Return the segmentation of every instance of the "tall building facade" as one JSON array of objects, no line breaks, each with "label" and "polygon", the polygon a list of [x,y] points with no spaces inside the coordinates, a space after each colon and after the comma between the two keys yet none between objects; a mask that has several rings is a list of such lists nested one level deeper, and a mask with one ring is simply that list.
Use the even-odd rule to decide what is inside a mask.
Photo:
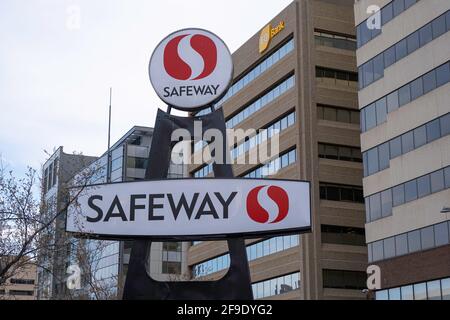
[{"label": "tall building facade", "polygon": [[[48,260],[49,271],[47,277],[40,275],[40,290],[49,293],[45,296],[49,299],[68,299],[72,298],[97,299],[111,299],[120,297],[127,272],[132,243],[127,241],[81,240],[73,238],[65,232],[65,216],[61,216],[62,221],[51,230],[52,234],[58,235],[63,240],[59,246],[54,247],[59,251],[51,254],[57,257],[57,261]],[[97,158],[90,157],[76,166],[63,161],[59,152],[55,153],[47,162],[53,164],[57,158],[57,169],[52,165],[53,170],[65,171],[70,172],[64,179],[68,185],[92,185],[113,182],[136,181],[144,179],[153,135],[153,128],[137,126],[132,128],[101,156]],[[177,243],[153,243],[149,263],[149,272],[152,277],[158,280],[181,279],[186,278],[187,270],[186,258],[187,244]],[[77,290],[68,290],[66,283],[67,275],[66,270],[70,265],[79,265],[82,272],[81,277],[81,288]],[[169,168],[169,178],[182,178],[186,173],[185,166],[172,164]],[[64,199],[65,189],[62,185],[60,189],[55,189],[47,197],[58,197]],[[45,174],[51,171],[46,163],[43,169]],[[51,283],[52,290],[47,289],[46,283]],[[45,298],[42,294],[39,298]],[[47,181],[54,179],[50,177]]]},{"label": "tall building facade", "polygon": [[[450,174],[450,2],[439,0],[357,0],[354,7],[358,38],[357,60],[359,73],[359,107],[361,111],[361,140],[364,163],[364,193],[366,208],[366,237],[369,263],[381,267],[381,289],[375,293],[376,299],[406,300],[439,299],[450,299],[450,240],[449,236]],[[374,16],[372,10],[377,10]]]},{"label": "tall building facade", "polygon": [[[36,284],[37,270],[35,264],[26,264],[15,271],[13,276],[7,280],[5,284],[0,286],[0,300],[36,300]],[[0,261],[0,266],[8,260],[8,257],[1,256]]]},{"label": "tall building facade", "polygon": [[[44,164],[42,168],[42,212],[43,218],[51,220],[65,207],[66,201],[66,189],[68,181],[73,177],[75,173],[92,163],[97,158],[76,154],[69,154],[64,152],[63,147],[59,147],[49,158]],[[39,251],[38,257],[37,296],[38,299],[51,299],[60,292],[64,283],[66,264],[63,258],[66,256],[67,250],[66,246],[62,244],[65,237],[65,215],[59,215],[44,232],[40,236],[46,239],[45,244]]]},{"label": "tall building facade", "polygon": [[[230,146],[231,158],[238,161],[255,153],[259,145],[279,131],[279,153],[259,164],[234,164],[233,168],[235,177],[297,179],[311,181],[312,233],[251,240],[247,240],[247,252],[250,268],[254,299],[365,299],[362,291],[366,286],[367,251],[364,232],[364,207],[362,185],[363,168],[359,134],[360,118],[357,99],[358,79],[356,64],[356,30],[354,26],[353,1],[299,0],[293,2],[233,53],[234,71],[233,84],[225,97],[214,106],[223,109],[227,129],[267,129],[266,133],[260,133],[243,138]],[[193,242],[188,252],[188,263],[194,279],[201,280],[218,279],[226,273],[230,262],[226,242]],[[190,176],[200,178],[212,176],[212,163],[189,165]],[[194,153],[199,152],[208,141],[195,144]],[[202,110],[198,115],[208,113]]]}]

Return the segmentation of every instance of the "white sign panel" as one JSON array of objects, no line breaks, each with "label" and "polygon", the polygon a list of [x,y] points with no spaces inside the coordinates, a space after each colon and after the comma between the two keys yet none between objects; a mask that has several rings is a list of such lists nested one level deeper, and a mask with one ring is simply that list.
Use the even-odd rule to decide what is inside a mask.
[{"label": "white sign panel", "polygon": [[[296,232],[311,230],[310,197],[310,186],[308,182],[284,180],[244,179],[181,179],[177,180],[147,181],[100,185],[88,187],[82,191],[76,201],[69,207],[65,229],[70,232],[102,236],[106,238],[137,237],[157,238],[162,239],[207,237],[248,236],[267,235],[285,232]],[[75,188],[72,192],[79,192]]]},{"label": "white sign panel", "polygon": [[200,29],[193,28],[178,31],[170,35],[160,42],[154,51],[150,60],[149,69],[150,80],[158,96],[169,105],[181,110],[192,111],[207,107],[226,93],[233,76],[233,64],[230,51],[222,40],[211,32]]}]

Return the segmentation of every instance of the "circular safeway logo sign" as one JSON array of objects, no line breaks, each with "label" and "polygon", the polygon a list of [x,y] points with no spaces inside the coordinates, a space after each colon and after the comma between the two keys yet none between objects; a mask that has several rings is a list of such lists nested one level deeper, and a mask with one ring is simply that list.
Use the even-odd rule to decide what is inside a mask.
[{"label": "circular safeway logo sign", "polygon": [[246,206],[247,212],[250,218],[256,222],[261,223],[276,223],[285,219],[289,211],[289,197],[287,193],[283,188],[276,186],[266,186],[262,185],[255,188],[250,191],[247,197]]},{"label": "circular safeway logo sign", "polygon": [[192,111],[205,108],[222,97],[231,82],[233,73],[233,65],[230,51],[222,40],[211,32],[205,30],[193,28],[176,31],[161,41],[153,53],[149,66],[150,81],[159,97],[167,104],[184,111]]}]

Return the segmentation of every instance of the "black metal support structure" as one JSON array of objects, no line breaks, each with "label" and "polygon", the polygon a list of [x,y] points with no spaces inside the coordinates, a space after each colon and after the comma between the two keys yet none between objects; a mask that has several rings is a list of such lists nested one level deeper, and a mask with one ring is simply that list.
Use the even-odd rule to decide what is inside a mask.
[{"label": "black metal support structure", "polygon": [[[123,295],[123,300],[168,300],[252,300],[253,296],[251,287],[250,274],[247,258],[245,243],[243,238],[227,239],[230,256],[230,268],[224,277],[216,281],[161,282],[151,278],[147,271],[148,257],[150,253],[151,241],[143,240],[134,241],[131,254]],[[193,138],[194,132],[194,121],[202,121],[202,127],[204,131],[210,129],[218,129],[226,141],[226,131],[223,113],[220,109],[205,116],[199,117],[177,117],[163,111],[158,110],[148,162],[148,167],[146,171],[146,179],[162,179],[167,178],[172,149],[178,141],[171,141],[172,132],[177,129],[187,129]],[[213,163],[213,169],[215,177],[233,177],[231,164],[219,164]],[[223,146],[223,155],[228,154],[227,145],[225,140]]]}]

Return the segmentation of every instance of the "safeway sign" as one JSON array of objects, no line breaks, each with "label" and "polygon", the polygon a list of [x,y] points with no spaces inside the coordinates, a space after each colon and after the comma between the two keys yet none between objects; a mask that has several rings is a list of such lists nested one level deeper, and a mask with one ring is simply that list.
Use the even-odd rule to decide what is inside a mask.
[{"label": "safeway sign", "polygon": [[282,180],[244,179],[181,179],[173,180],[147,181],[100,185],[88,187],[81,192],[76,201],[68,209],[66,228],[68,232],[97,235],[107,238],[142,237],[160,239],[171,239],[220,238],[232,236],[243,236],[248,237],[293,232],[307,231],[311,230],[310,187],[309,182]]},{"label": "safeway sign", "polygon": [[171,34],[161,41],[154,51],[150,60],[149,69],[150,80],[157,94],[165,103],[181,110],[192,111],[207,107],[226,93],[233,76],[233,65],[230,52],[225,43],[213,33],[202,29],[192,28],[178,31]]}]

